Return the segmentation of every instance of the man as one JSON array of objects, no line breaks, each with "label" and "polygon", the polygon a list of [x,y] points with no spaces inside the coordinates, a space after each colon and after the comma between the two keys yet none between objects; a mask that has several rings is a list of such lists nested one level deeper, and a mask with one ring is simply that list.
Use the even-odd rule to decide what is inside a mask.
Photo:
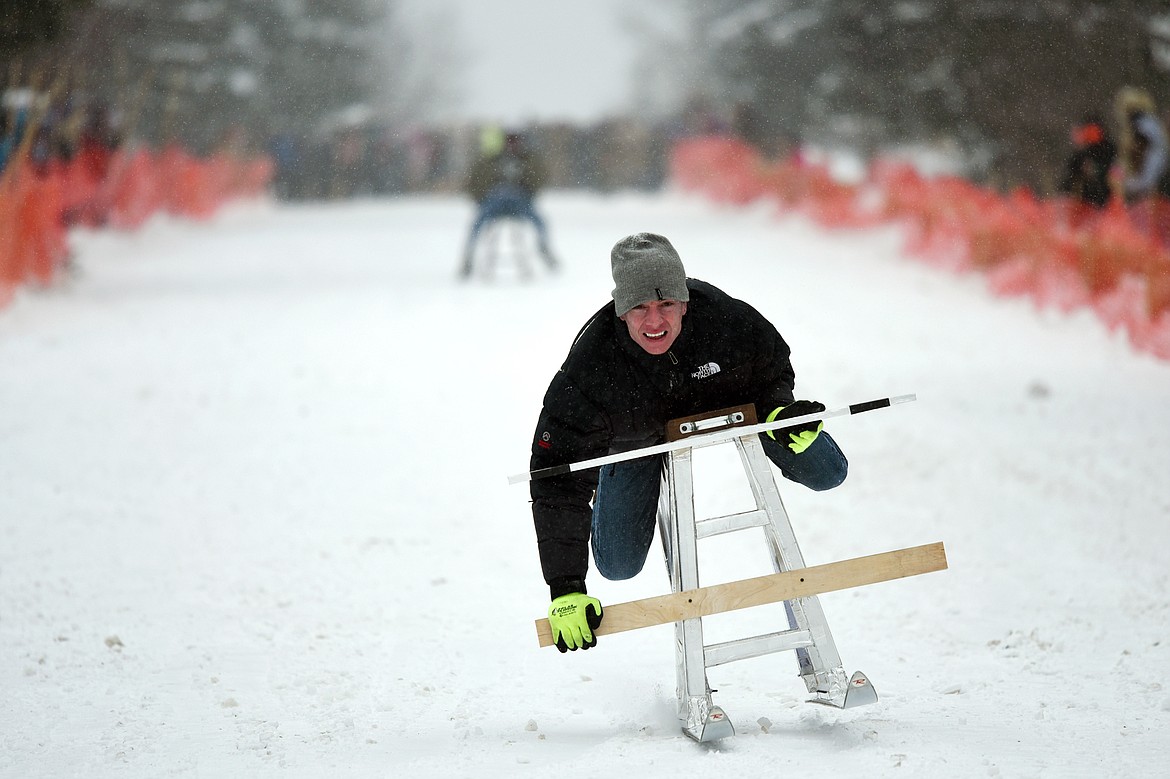
[{"label": "man", "polygon": [[1165,129],[1157,118],[1154,102],[1150,95],[1142,89],[1127,87],[1120,90],[1115,99],[1115,109],[1120,128],[1119,155],[1122,192],[1126,202],[1132,204],[1147,201],[1158,193],[1159,182],[1166,171],[1170,150]]},{"label": "man", "polygon": [[489,129],[481,140],[483,155],[473,166],[467,179],[467,191],[478,204],[478,212],[470,230],[465,247],[461,275],[466,277],[471,275],[476,244],[483,228],[493,220],[506,217],[520,218],[530,221],[536,230],[539,250],[542,258],[551,269],[557,265],[549,246],[547,226],[534,207],[534,196],[545,185],[546,175],[542,161],[525,145],[521,136],[514,133],[503,135]]},{"label": "man", "polygon": [[[547,389],[532,448],[532,469],[566,464],[661,443],[668,420],[751,402],[768,421],[823,411],[823,404],[794,398],[794,375],[788,346],[773,326],[751,306],[702,281],[687,278],[679,255],[664,236],[643,232],[620,240],[612,249],[613,301],[594,314],[578,334],[567,358]],[[588,595],[585,584],[590,542],[598,571],[611,581],[631,578],[641,570],[654,534],[664,456],[657,455],[531,482],[532,507],[542,569],[552,600],[548,613],[554,641],[562,652],[593,647],[603,611],[600,602]],[[762,435],[764,450],[785,477],[818,491],[832,488],[844,481],[849,464],[820,422]]]},{"label": "man", "polygon": [[1058,187],[1059,191],[1068,194],[1087,207],[1099,209],[1107,205],[1111,195],[1109,176],[1117,154],[1116,145],[1109,136],[1103,121],[1097,115],[1090,115],[1072,129],[1071,136],[1074,150],[1066,162],[1065,170]]}]

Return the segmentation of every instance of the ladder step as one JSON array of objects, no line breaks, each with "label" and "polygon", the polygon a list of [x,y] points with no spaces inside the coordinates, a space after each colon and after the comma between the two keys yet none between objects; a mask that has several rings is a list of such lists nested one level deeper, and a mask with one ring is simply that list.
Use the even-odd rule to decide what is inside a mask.
[{"label": "ladder step", "polygon": [[704,646],[704,660],[707,667],[784,651],[788,651],[813,646],[814,642],[809,630],[794,629]]},{"label": "ladder step", "polygon": [[697,540],[726,533],[757,527],[762,527],[768,524],[769,518],[766,510],[758,509],[757,510],[699,520],[695,522]]}]

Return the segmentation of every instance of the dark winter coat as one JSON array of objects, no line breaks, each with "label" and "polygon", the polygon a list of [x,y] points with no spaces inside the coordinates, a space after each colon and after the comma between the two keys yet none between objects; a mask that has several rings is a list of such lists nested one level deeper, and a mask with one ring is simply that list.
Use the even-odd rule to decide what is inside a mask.
[{"label": "dark winter coat", "polygon": [[1065,172],[1059,184],[1059,189],[1087,204],[1099,207],[1107,205],[1111,195],[1109,175],[1117,154],[1116,145],[1107,138],[1099,142],[1087,145],[1076,150],[1067,160]]},{"label": "dark winter coat", "polygon": [[[532,445],[531,469],[566,464],[663,442],[667,420],[753,402],[761,419],[777,407],[793,402],[794,372],[789,359],[790,349],[772,324],[749,305],[704,282],[688,278],[690,298],[679,335],[665,355],[650,355],[634,342],[611,301],[586,323],[546,393]],[[583,583],[587,569],[592,497],[598,481],[597,468],[531,482],[532,508],[543,574],[555,594],[565,582]]]},{"label": "dark winter coat", "polygon": [[466,186],[468,192],[476,202],[482,202],[489,192],[498,185],[508,185],[522,190],[527,196],[532,197],[545,185],[547,176],[543,163],[535,154],[527,150],[507,148],[496,154],[483,157],[476,161],[469,174]]}]

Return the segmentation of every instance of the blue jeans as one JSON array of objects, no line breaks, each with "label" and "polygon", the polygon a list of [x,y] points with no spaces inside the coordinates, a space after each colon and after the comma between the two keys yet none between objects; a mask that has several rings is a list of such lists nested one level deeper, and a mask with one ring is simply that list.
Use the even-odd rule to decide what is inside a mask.
[{"label": "blue jeans", "polygon": [[497,218],[510,217],[525,219],[531,221],[537,232],[539,247],[543,254],[548,252],[548,238],[546,224],[535,210],[532,196],[518,187],[507,185],[497,185],[491,189],[480,204],[477,216],[472,225],[467,242],[467,254],[472,251],[479,234],[485,225]]},{"label": "blue jeans", "polygon": [[[662,473],[665,466],[665,455],[654,455],[601,467],[592,511],[591,542],[594,561],[598,571],[608,580],[630,579],[641,571],[654,536]],[[765,454],[780,470],[784,477],[817,491],[829,490],[843,482],[849,469],[847,459],[827,432],[821,432],[812,445],[799,455],[765,435],[760,436]]]}]

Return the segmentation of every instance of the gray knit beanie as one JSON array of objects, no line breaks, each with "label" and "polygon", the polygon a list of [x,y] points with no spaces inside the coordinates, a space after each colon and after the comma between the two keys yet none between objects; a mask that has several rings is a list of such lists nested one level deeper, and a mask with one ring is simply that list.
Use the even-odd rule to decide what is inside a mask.
[{"label": "gray knit beanie", "polygon": [[611,270],[615,285],[612,295],[615,302],[616,313],[620,317],[639,304],[652,300],[675,300],[684,302],[689,300],[689,291],[686,285],[686,275],[680,258],[674,248],[665,237],[651,233],[640,233],[621,239],[611,250]]}]

